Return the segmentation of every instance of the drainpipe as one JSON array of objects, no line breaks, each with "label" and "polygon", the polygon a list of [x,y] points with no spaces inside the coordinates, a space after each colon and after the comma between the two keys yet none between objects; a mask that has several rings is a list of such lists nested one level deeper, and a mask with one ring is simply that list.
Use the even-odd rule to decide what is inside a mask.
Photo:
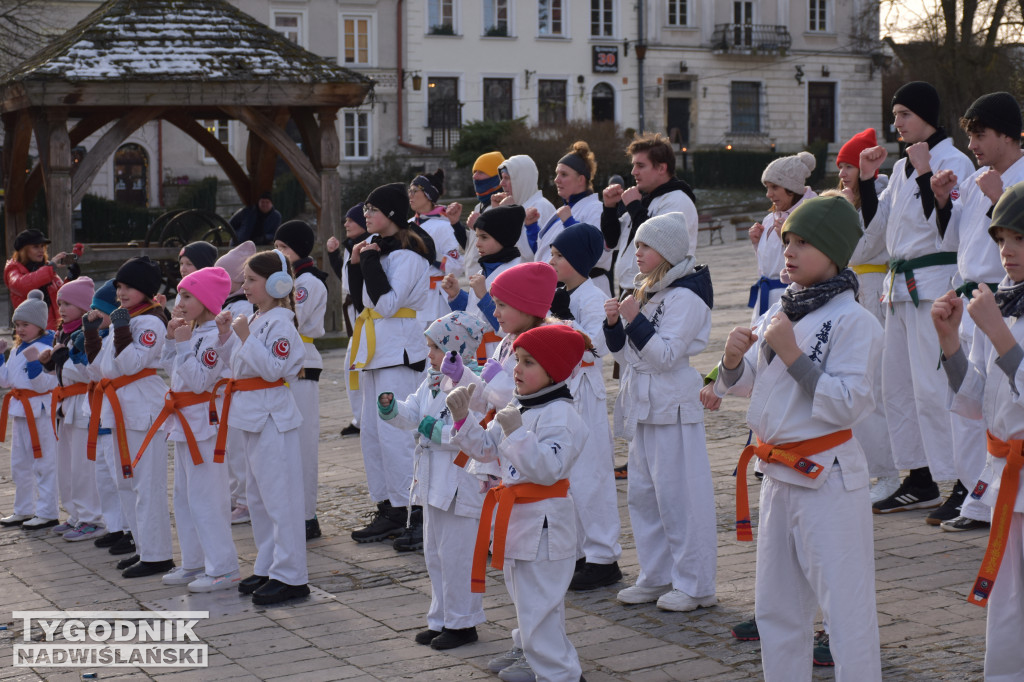
[{"label": "drainpipe", "polygon": [[638,72],[638,94],[639,92],[638,105],[639,132],[641,135],[645,131],[644,74],[644,62],[647,48],[644,37],[644,8],[645,0],[641,0],[637,3],[638,31],[638,40],[635,50],[637,58]]},{"label": "drainpipe", "polygon": [[397,144],[401,147],[424,153],[431,153],[435,150],[426,147],[410,143],[403,139],[404,109],[404,82],[405,72],[403,64],[403,6],[404,0],[397,0],[396,5],[396,64],[397,84],[396,93]]}]

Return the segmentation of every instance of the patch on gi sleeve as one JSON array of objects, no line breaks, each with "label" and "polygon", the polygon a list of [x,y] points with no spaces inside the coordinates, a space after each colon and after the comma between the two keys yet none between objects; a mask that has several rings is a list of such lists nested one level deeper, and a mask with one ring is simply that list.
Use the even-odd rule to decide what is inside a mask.
[{"label": "patch on gi sleeve", "polygon": [[155,332],[151,330],[145,330],[139,336],[138,340],[141,345],[148,348],[152,348],[156,344],[157,336]]},{"label": "patch on gi sleeve", "polygon": [[290,342],[285,338],[280,338],[275,341],[272,347],[272,351],[275,356],[281,359],[287,359],[290,353]]}]

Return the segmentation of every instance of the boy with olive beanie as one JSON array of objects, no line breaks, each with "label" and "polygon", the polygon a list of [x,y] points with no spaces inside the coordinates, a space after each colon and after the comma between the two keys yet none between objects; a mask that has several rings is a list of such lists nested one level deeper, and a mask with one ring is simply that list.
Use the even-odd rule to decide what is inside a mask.
[{"label": "boy with olive beanie", "polygon": [[747,422],[758,440],[741,454],[737,483],[737,533],[740,540],[751,540],[746,484],[747,466],[753,456],[763,474],[757,552],[755,608],[765,680],[811,679],[813,642],[807,635],[812,629],[815,603],[821,605],[829,629],[837,679],[882,680],[875,597],[873,543],[866,458],[849,428],[873,409],[871,377],[875,377],[884,335],[876,319],[856,301],[857,279],[846,266],[861,234],[857,211],[842,197],[808,199],[790,215],[783,229],[786,263],[794,282],[753,329],[737,327],[730,333],[718,371],[716,393],[751,397]]},{"label": "boy with olive beanie", "polygon": [[[890,256],[889,272],[884,283],[886,311],[882,365],[884,401],[895,467],[911,473],[891,496],[872,505],[875,514],[938,507],[942,499],[936,481],[955,481],[958,477],[950,444],[952,437],[949,414],[944,405],[945,381],[933,355],[938,341],[929,314],[931,302],[945,293],[956,270],[957,235],[947,232],[937,220],[935,198],[930,181],[947,169],[960,180],[973,174],[973,165],[953,144],[939,124],[939,97],[933,86],[923,82],[911,82],[898,89],[891,102],[896,127],[907,146],[907,157],[895,162],[889,183],[881,195],[876,194],[874,175],[887,155],[883,147],[868,148],[861,153],[860,186],[863,220],[869,234],[879,228],[874,221],[884,224],[886,248]],[[954,182],[949,193],[960,193]]]}]

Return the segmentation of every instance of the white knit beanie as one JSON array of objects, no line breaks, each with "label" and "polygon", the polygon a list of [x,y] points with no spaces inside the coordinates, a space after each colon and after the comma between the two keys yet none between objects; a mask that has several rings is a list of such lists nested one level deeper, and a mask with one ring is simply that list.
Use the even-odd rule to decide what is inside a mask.
[{"label": "white knit beanie", "polygon": [[13,321],[22,321],[27,322],[36,326],[43,330],[47,329],[48,317],[48,310],[43,294],[40,290],[36,289],[29,292],[28,297],[16,309],[12,317]]},{"label": "white knit beanie", "polygon": [[680,212],[670,212],[650,218],[641,224],[637,231],[634,241],[643,243],[655,250],[667,261],[674,266],[687,258],[689,250],[689,239],[685,215]]},{"label": "white knit beanie", "polygon": [[807,179],[816,166],[816,160],[813,154],[802,150],[798,155],[783,157],[772,161],[765,169],[762,175],[762,184],[771,183],[778,185],[800,196],[804,194]]}]

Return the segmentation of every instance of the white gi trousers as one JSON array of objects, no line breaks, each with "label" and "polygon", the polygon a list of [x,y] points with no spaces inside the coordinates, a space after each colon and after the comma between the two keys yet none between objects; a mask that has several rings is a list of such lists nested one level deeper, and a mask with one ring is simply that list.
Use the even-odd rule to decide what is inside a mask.
[{"label": "white gi trousers", "polygon": [[298,379],[289,383],[296,404],[303,417],[303,423],[298,427],[299,443],[299,451],[301,456],[304,509],[304,520],[312,520],[316,515],[318,484],[318,450],[320,431],[320,414],[319,381]]},{"label": "white gi trousers", "polygon": [[281,433],[269,416],[263,430],[259,432],[240,431],[243,449],[248,460],[247,497],[257,555],[253,569],[254,575],[267,576],[289,585],[304,585],[308,582],[300,457],[298,428]]},{"label": "white gi trousers", "polygon": [[874,400],[874,409],[852,427],[852,432],[864,451],[870,477],[877,478],[899,477],[899,472],[894,463],[883,394],[882,381],[882,363],[876,363],[876,372],[872,385]]},{"label": "white gi trousers", "polygon": [[359,381],[364,398],[360,420],[360,442],[369,493],[374,504],[388,499],[393,507],[404,507],[408,505],[409,493],[412,483],[414,465],[415,433],[398,428],[379,418],[377,412],[377,397],[382,392],[392,392],[399,400],[415,392],[423,378],[422,373],[405,366],[360,371]]},{"label": "white gi trousers", "polygon": [[96,474],[96,462],[88,460],[86,451],[87,447],[88,430],[61,420],[58,424],[59,439],[56,443],[57,465],[57,480],[62,504],[68,514],[68,522],[82,522],[96,525],[103,523]]},{"label": "white gi trousers", "polygon": [[347,389],[347,393],[353,417],[352,421],[357,427],[361,427],[361,416],[363,399],[362,390],[361,388],[353,389]]},{"label": "white gi trousers", "polygon": [[45,409],[42,414],[35,417],[42,457],[34,458],[29,426],[26,417],[11,416],[12,437],[11,444],[11,467],[12,479],[15,485],[14,514],[35,516],[47,519],[58,519],[57,462],[55,437],[48,414]]},{"label": "white gi trousers", "polygon": [[585,557],[587,562],[598,564],[612,564],[621,557],[621,547],[619,541],[621,526],[617,504],[617,492],[614,475],[614,456],[606,401],[597,397],[591,390],[584,388],[581,395],[576,397],[576,406],[587,428],[587,442],[568,474],[576,511],[577,543],[577,557]]},{"label": "white gi trousers", "polygon": [[1020,634],[1024,629],[1024,514],[1016,512],[1012,515],[1010,531],[998,575],[987,603],[986,644],[984,675],[985,682],[1020,682],[1024,677],[1024,650],[1020,643]]},{"label": "white gi trousers", "polygon": [[[133,529],[133,538],[141,560],[149,562],[172,560],[172,540],[167,489],[168,449],[166,440],[157,437],[152,440],[134,468],[130,482],[135,498],[135,519],[136,525]],[[125,429],[130,456],[133,460],[144,441],[147,431]],[[116,451],[118,446],[115,434],[112,449]],[[120,460],[116,471],[120,474]]]},{"label": "white gi trousers", "polygon": [[830,634],[830,647],[836,666],[835,675],[837,682],[869,682],[882,679],[876,607],[872,517],[867,486],[851,491],[845,489],[838,461],[818,490],[784,483],[766,476],[761,484],[756,566],[755,611],[761,642],[763,673],[766,681],[798,682],[812,679],[813,626],[816,609],[820,606]]},{"label": "white gi trousers", "polygon": [[227,464],[214,462],[215,435],[197,442],[197,448],[203,460],[203,464],[195,465],[186,441],[174,441],[174,500],[175,522],[181,554],[181,565],[188,569],[203,567],[207,576],[220,576],[238,570],[238,562],[231,531]]},{"label": "white gi trousers", "polygon": [[228,466],[229,476],[229,491],[232,507],[241,505],[247,507],[246,484],[248,474],[247,470],[248,464],[244,449],[244,439],[243,432],[236,428],[228,426],[225,460]]},{"label": "white gi trousers", "polygon": [[945,404],[948,386],[945,374],[938,363],[940,352],[937,335],[930,317],[931,301],[922,300],[917,308],[910,302],[894,302],[894,310],[887,311],[882,362],[882,388],[895,468],[903,470],[929,467],[934,481],[951,481],[958,478],[954,463],[949,412]]},{"label": "white gi trousers", "polygon": [[514,646],[524,649],[526,657],[538,680],[546,682],[578,682],[581,675],[581,668],[576,650],[566,635],[564,598],[575,568],[574,559],[552,560],[548,558],[548,529],[543,529],[541,534],[537,560],[530,561],[505,558],[503,571],[506,587],[516,607],[518,626],[512,633]]},{"label": "white gi trousers", "polygon": [[424,558],[431,584],[431,603],[426,617],[428,628],[440,632],[443,627],[458,629],[473,627],[485,621],[481,593],[471,593],[471,565],[479,519],[454,514],[455,500],[446,511],[430,505],[423,505]]},{"label": "white gi trousers", "polygon": [[629,456],[628,505],[640,569],[636,585],[644,587],[671,586],[693,597],[705,597],[715,594],[717,546],[714,494],[703,423],[658,425],[639,423]]},{"label": "white gi trousers", "polygon": [[115,447],[113,434],[107,433],[98,435],[96,451],[97,475],[97,487],[102,493],[104,518],[108,529],[112,532],[120,530],[133,532],[133,537],[137,530],[135,496],[130,479],[126,479],[122,476],[120,459]]},{"label": "white gi trousers", "polygon": [[[988,505],[971,495],[986,465],[987,455],[986,427],[984,419],[971,419],[951,411],[950,415],[952,436],[951,444],[958,477],[969,493],[961,508],[960,515],[970,519],[988,522],[991,517],[991,510]],[[969,357],[975,326],[969,315],[965,315],[960,327],[959,334],[961,345],[965,355]]]}]

